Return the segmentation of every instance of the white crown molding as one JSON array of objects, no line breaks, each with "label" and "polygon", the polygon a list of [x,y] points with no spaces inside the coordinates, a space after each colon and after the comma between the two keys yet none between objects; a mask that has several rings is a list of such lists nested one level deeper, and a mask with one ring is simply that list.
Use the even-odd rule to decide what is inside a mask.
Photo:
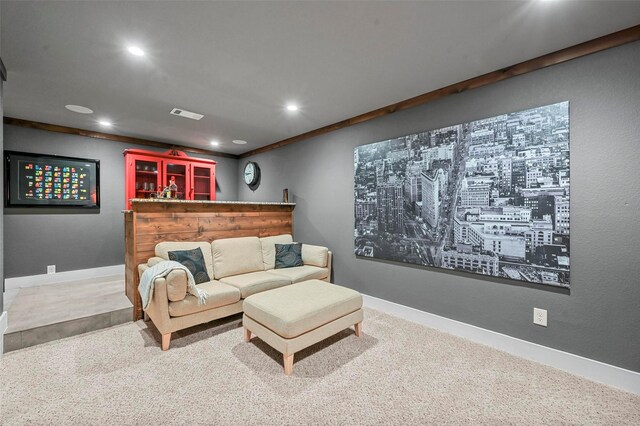
[{"label": "white crown molding", "polygon": [[546,365],[607,385],[632,393],[640,395],[640,373],[625,369],[601,362],[520,339],[426,312],[371,296],[363,295],[364,306],[410,321],[464,338],[526,359]]}]

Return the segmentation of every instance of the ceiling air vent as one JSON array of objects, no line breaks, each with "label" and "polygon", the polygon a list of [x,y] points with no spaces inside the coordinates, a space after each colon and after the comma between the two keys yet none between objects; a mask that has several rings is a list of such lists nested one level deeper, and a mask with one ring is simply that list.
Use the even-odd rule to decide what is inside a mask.
[{"label": "ceiling air vent", "polygon": [[170,114],[179,116],[195,120],[199,120],[204,117],[202,114],[200,114],[192,112],[177,108],[174,108],[170,113]]}]

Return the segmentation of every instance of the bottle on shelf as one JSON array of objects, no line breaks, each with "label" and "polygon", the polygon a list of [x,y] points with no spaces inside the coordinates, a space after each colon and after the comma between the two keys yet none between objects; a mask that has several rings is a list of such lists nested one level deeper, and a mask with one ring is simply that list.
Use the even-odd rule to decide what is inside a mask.
[{"label": "bottle on shelf", "polygon": [[171,176],[170,181],[168,186],[170,191],[169,196],[169,198],[177,198],[178,187],[175,181],[175,176]]}]

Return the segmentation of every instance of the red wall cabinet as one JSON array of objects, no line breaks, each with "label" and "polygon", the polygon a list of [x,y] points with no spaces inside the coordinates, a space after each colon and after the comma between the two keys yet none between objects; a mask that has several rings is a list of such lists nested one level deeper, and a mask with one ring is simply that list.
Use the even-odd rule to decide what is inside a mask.
[{"label": "red wall cabinet", "polygon": [[177,198],[188,200],[215,200],[215,161],[191,157],[180,151],[172,150],[162,153],[133,149],[126,149],[123,154],[125,158],[125,204],[127,209],[131,209],[130,198],[148,198],[157,197],[162,190],[169,185],[170,180],[173,176],[177,186]]}]

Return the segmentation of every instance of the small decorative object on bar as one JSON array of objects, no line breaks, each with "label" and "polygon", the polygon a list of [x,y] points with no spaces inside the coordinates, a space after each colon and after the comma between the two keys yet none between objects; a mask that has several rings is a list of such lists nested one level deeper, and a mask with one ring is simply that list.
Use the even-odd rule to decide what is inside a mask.
[{"label": "small decorative object on bar", "polygon": [[284,203],[288,203],[289,201],[289,195],[288,188],[284,188],[286,189],[283,189],[283,195],[282,202]]},{"label": "small decorative object on bar", "polygon": [[159,191],[158,194],[157,198],[170,198],[170,191],[169,186],[165,186],[163,190]]},{"label": "small decorative object on bar", "polygon": [[175,176],[171,176],[170,181],[168,186],[169,188],[169,193],[168,198],[178,198],[178,188],[175,180]]},{"label": "small decorative object on bar", "polygon": [[356,147],[354,152],[355,180],[355,255],[460,271],[568,288],[570,281],[570,246],[569,209],[570,203],[569,134],[569,101],[505,114]]}]

